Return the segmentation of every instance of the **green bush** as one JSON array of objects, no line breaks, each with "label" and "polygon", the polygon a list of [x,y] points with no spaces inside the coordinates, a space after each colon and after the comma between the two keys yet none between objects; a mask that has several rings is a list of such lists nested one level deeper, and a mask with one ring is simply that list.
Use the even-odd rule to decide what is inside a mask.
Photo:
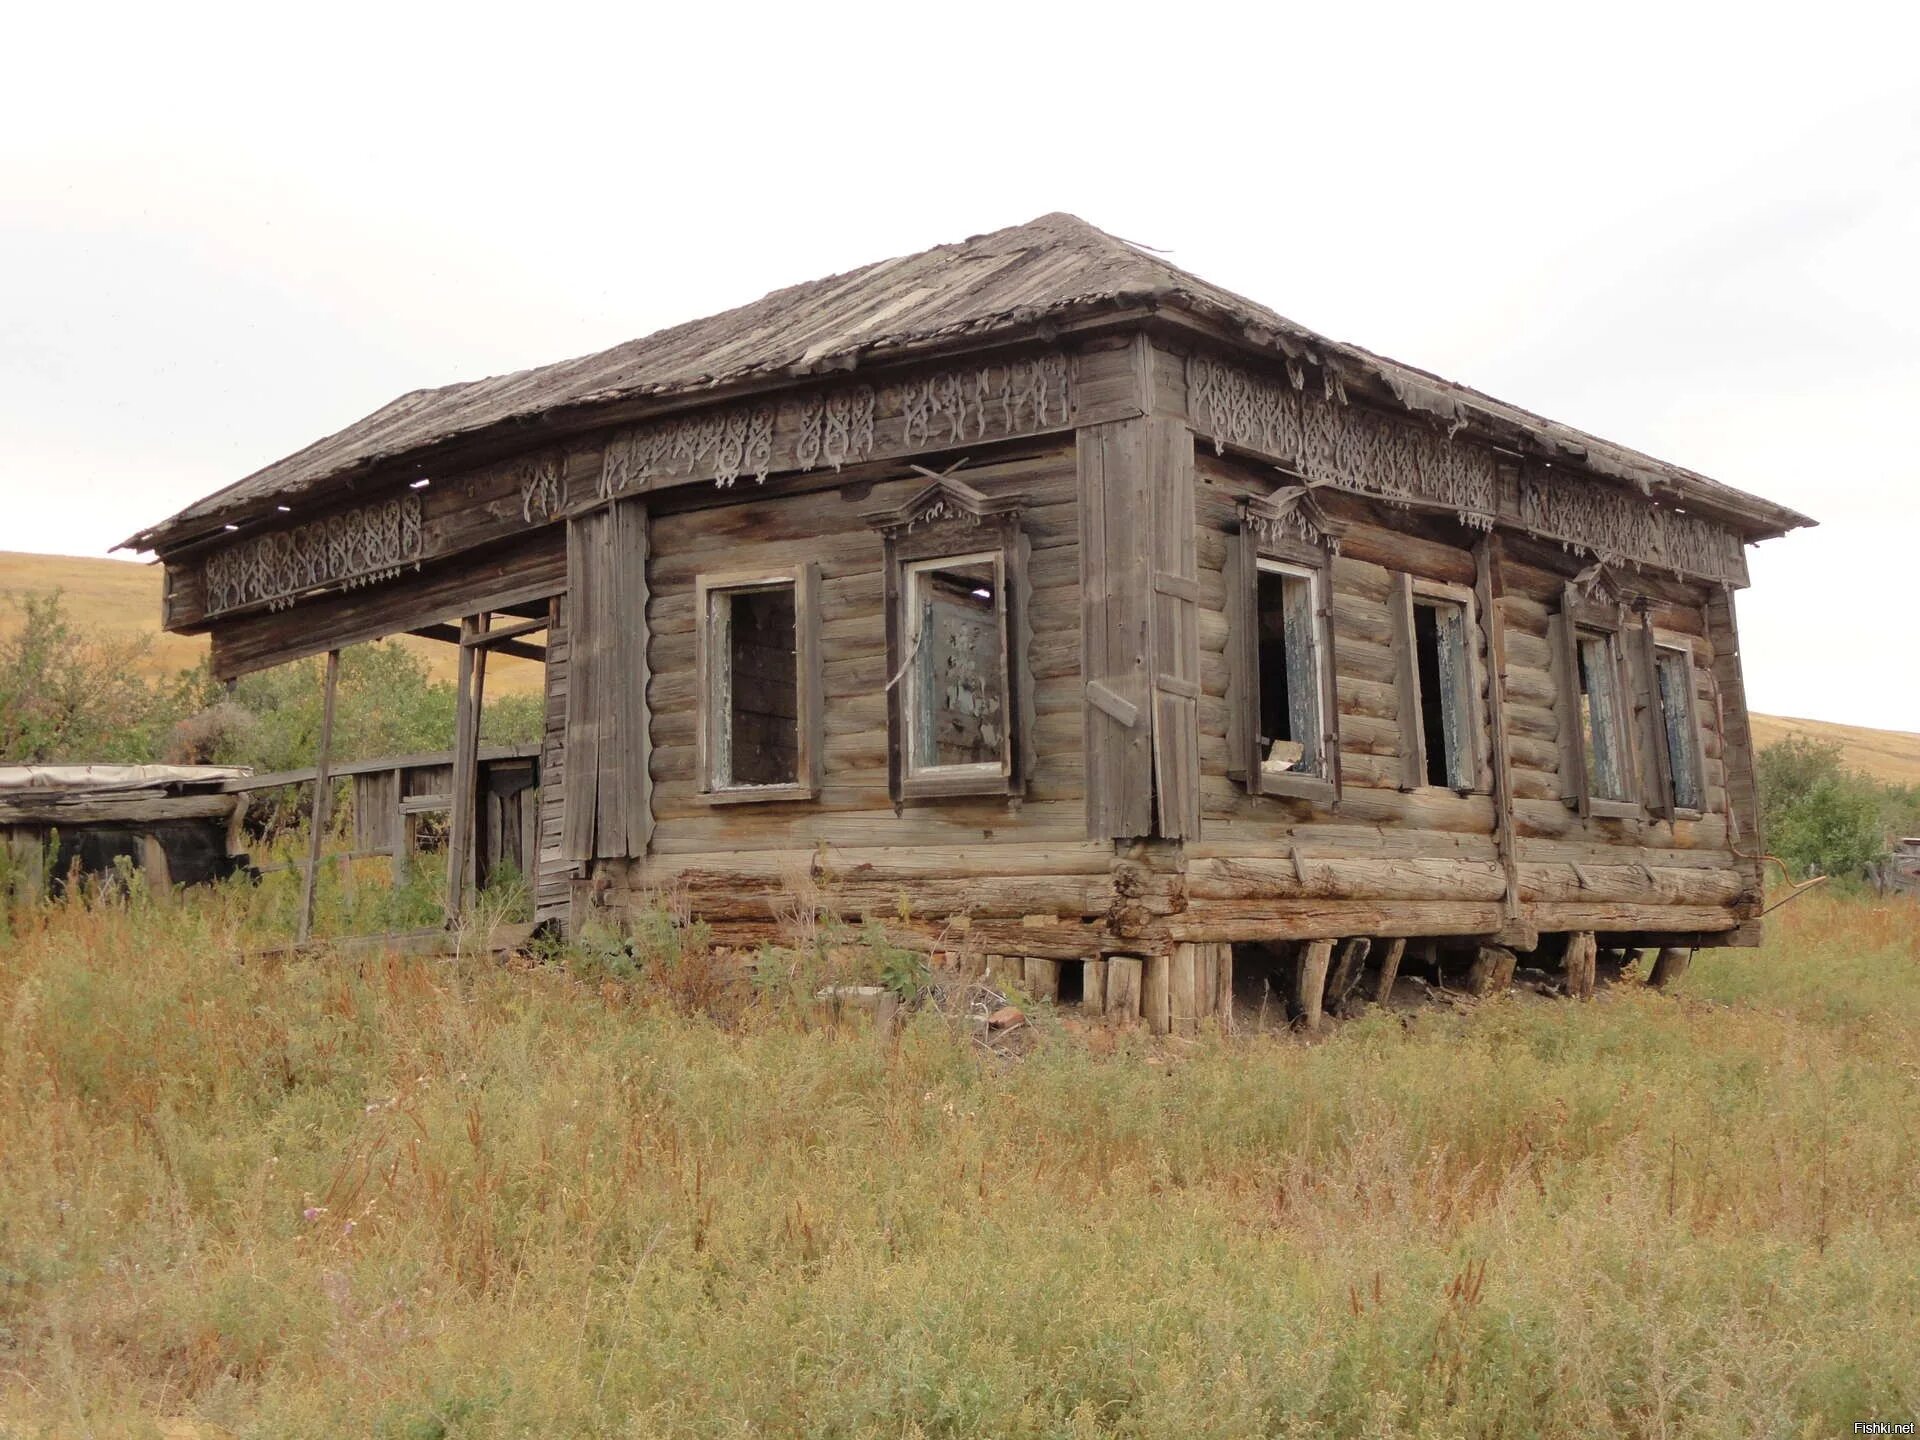
[{"label": "green bush", "polygon": [[1904,792],[1842,766],[1840,745],[1793,736],[1768,747],[1757,756],[1757,777],[1768,848],[1801,876],[1814,873],[1857,879],[1887,855],[1889,823]]}]

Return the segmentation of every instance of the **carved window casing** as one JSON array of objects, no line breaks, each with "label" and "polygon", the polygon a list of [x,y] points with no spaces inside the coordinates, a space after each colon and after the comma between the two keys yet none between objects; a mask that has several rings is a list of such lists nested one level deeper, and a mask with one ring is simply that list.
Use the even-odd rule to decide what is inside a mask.
[{"label": "carved window casing", "polygon": [[989,496],[949,476],[934,482],[896,509],[869,513],[865,518],[883,536],[886,616],[889,787],[895,805],[950,796],[1022,793],[1032,766],[1032,688],[1027,665],[1030,637],[1029,543],[1020,523],[1024,496]]},{"label": "carved window casing", "polygon": [[1230,771],[1250,793],[1333,803],[1340,787],[1340,743],[1333,628],[1331,623],[1332,561],[1342,527],[1323,512],[1307,487],[1288,487],[1267,498],[1242,501],[1239,544],[1229,552],[1228,594]]},{"label": "carved window casing", "polygon": [[1396,573],[1389,596],[1397,672],[1396,685],[1402,767],[1401,789],[1442,788],[1462,793],[1486,793],[1491,787],[1481,717],[1485,682],[1480,660],[1477,600],[1471,589]]},{"label": "carved window casing", "polygon": [[1583,816],[1632,818],[1644,815],[1635,740],[1634,686],[1628,668],[1625,638],[1633,621],[1626,600],[1604,567],[1594,566],[1564,586],[1561,610],[1552,620],[1561,745],[1562,798]]}]

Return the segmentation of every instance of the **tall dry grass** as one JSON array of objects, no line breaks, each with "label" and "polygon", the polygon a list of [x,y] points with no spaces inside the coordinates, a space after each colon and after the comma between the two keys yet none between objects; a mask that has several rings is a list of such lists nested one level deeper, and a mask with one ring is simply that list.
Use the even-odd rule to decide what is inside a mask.
[{"label": "tall dry grass", "polygon": [[1779,915],[1766,950],[1702,955],[1678,997],[1619,986],[1586,1006],[1515,996],[1468,1013],[1366,1018],[1311,1046],[1287,1039],[1098,1046],[1043,1019],[1044,1044],[1013,1065],[980,1054],[931,1015],[909,1023],[896,1049],[821,1027],[791,1003],[733,1005],[728,1025],[686,1016],[651,984],[648,950],[626,980],[600,968],[387,958],[242,963],[245,910],[231,894],[182,904],[65,905],[25,921],[0,964],[0,1433],[27,1435],[1064,1435],[1801,1436],[1920,1412],[1920,908],[1812,895]]}]

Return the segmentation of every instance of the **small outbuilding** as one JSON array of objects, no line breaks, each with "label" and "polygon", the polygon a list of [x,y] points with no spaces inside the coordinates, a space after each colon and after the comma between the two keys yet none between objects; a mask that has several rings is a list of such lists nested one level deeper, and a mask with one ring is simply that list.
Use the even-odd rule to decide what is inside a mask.
[{"label": "small outbuilding", "polygon": [[1308,1012],[1369,968],[1388,983],[1408,945],[1497,978],[1516,950],[1590,977],[1594,949],[1755,943],[1761,906],[1761,838],[1734,597],[1748,582],[1745,547],[1812,522],[1792,510],[1305,328],[1066,214],[805,284],[580,360],[415,393],[129,538],[166,562],[166,627],[210,636],[222,677],[397,632],[434,635],[460,648],[461,718],[451,777],[455,877],[467,874],[479,789],[477,723],[488,652],[522,653],[547,667],[537,872],[540,914],[574,927],[668,888],[724,935],[764,934],[789,889],[845,914],[882,916],[909,944],[1020,967],[1031,988],[1182,1029],[1279,964]]},{"label": "small outbuilding", "polygon": [[0,850],[6,857],[7,887],[17,902],[62,892],[73,875],[110,876],[129,864],[150,884],[164,890],[174,884],[204,884],[233,873],[242,800],[226,786],[251,774],[248,769],[213,766],[83,764],[0,766]]}]

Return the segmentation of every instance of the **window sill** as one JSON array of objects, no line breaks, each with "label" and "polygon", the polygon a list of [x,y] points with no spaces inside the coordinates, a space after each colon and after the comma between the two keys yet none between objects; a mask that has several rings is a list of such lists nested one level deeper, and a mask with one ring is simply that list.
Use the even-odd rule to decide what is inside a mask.
[{"label": "window sill", "polygon": [[817,798],[818,792],[815,787],[797,784],[793,785],[746,787],[703,792],[700,797],[703,802],[713,805],[810,801]]},{"label": "window sill", "polygon": [[1637,819],[1644,818],[1645,812],[1644,807],[1637,802],[1597,798],[1589,800],[1589,817],[1609,819]]},{"label": "window sill", "polygon": [[1303,800],[1330,806],[1337,798],[1337,792],[1332,782],[1324,777],[1314,775],[1267,772],[1263,770],[1257,777],[1258,793],[1271,797]]},{"label": "window sill", "polygon": [[926,800],[962,797],[1005,796],[1013,792],[1010,782],[1005,773],[977,774],[969,774],[905,776],[900,780],[900,794],[903,801]]}]

